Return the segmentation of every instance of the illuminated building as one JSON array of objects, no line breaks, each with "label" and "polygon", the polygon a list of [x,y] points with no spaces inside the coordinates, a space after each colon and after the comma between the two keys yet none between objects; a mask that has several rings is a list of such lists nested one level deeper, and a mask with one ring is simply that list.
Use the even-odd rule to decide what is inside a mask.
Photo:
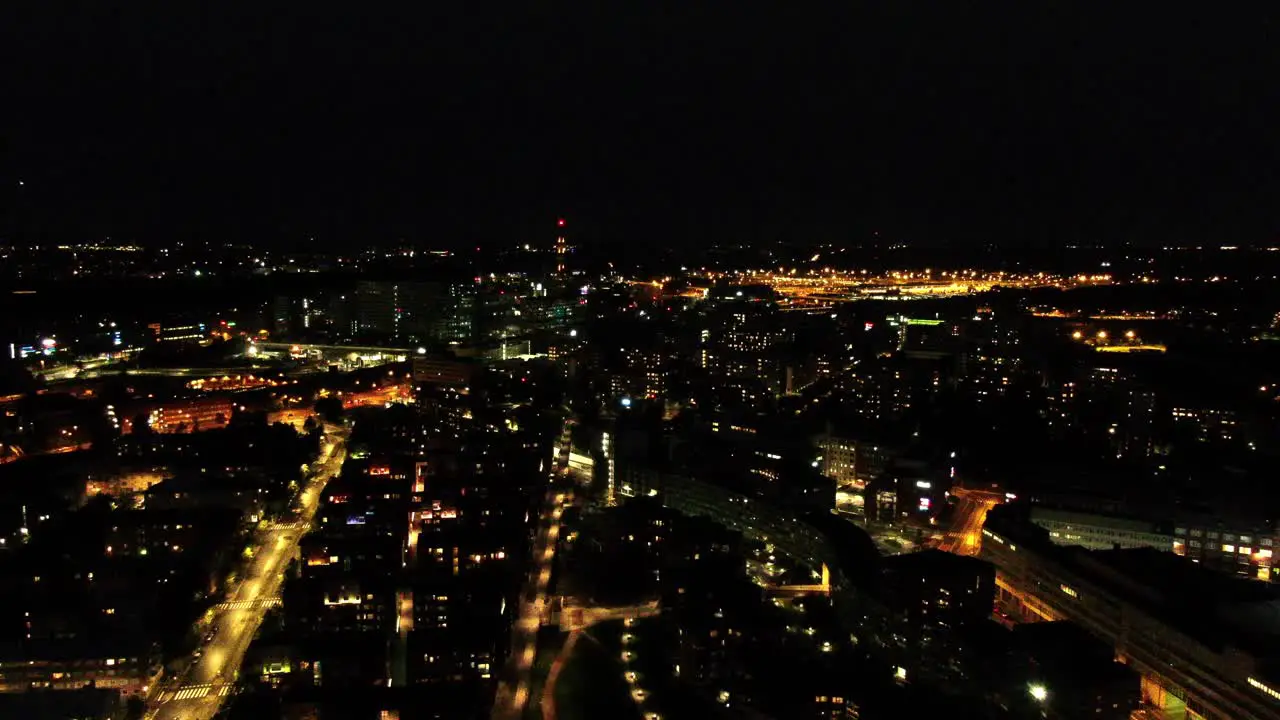
[{"label": "illuminated building", "polygon": [[864,491],[868,484],[888,467],[895,453],[893,449],[881,443],[860,440],[847,436],[835,435],[830,427],[827,432],[817,438],[816,443],[821,453],[821,473],[835,482],[837,495],[837,507],[842,511],[861,513],[864,508],[865,495]]},{"label": "illuminated building", "polygon": [[699,366],[728,381],[721,384],[724,389],[736,389],[745,404],[757,404],[770,397],[787,392],[787,360],[784,351],[793,334],[783,323],[771,291],[766,288],[742,286],[718,288],[708,296],[707,327],[701,331],[697,357]]},{"label": "illuminated building", "polygon": [[1207,512],[1191,512],[1180,508],[1143,507],[1144,514],[1123,514],[1117,502],[1101,498],[1084,498],[1065,493],[1045,496],[1027,509],[1030,522],[1046,530],[1050,541],[1056,545],[1075,546],[1091,550],[1146,548],[1183,556],[1209,569],[1228,575],[1273,582],[1280,581],[1279,573],[1273,573],[1273,550],[1280,539],[1280,532],[1262,512],[1252,516],[1219,508],[1206,508]]},{"label": "illuminated building", "polygon": [[144,694],[161,677],[161,642],[172,638],[157,617],[183,618],[195,611],[191,598],[216,592],[237,524],[237,513],[206,509],[196,512],[173,512],[106,510],[102,508],[75,510],[56,536],[44,536],[50,543],[28,545],[27,555],[8,558],[4,592],[0,602],[0,692],[20,692],[34,689],[75,690],[90,684],[131,694]]},{"label": "illuminated building", "polygon": [[1001,602],[1041,617],[1072,620],[1114,647],[1118,656],[1143,677],[1142,688],[1144,698],[1176,716],[1193,713],[1200,717],[1251,720],[1276,716],[1277,698],[1266,690],[1280,686],[1274,672],[1280,626],[1275,619],[1276,600],[1268,586],[1220,575],[1178,556],[1146,548],[1098,551],[1052,545],[1045,531],[1000,508],[989,513],[980,555],[997,566]]},{"label": "illuminated building", "polygon": [[1018,381],[1026,378],[1023,356],[1021,328],[1015,324],[1015,319],[1002,314],[998,317],[988,310],[977,315],[963,325],[963,340],[966,350],[958,356],[957,376],[966,396],[979,405],[1016,391]]},{"label": "illuminated building", "polygon": [[935,550],[922,551],[886,558],[884,565],[886,591],[893,597],[892,604],[896,611],[907,613],[907,625],[923,629],[946,630],[985,623],[989,620],[995,597],[995,571],[991,564],[981,560]]},{"label": "illuminated building", "polygon": [[1274,552],[1280,548],[1280,531],[1274,526],[1261,519],[1251,523],[1241,519],[1224,517],[1200,518],[1181,518],[1173,530],[1172,549],[1174,553],[1195,561],[1206,567],[1226,574],[1280,583],[1280,573],[1272,572],[1275,565]]},{"label": "illuminated building", "polygon": [[472,384],[481,382],[481,367],[473,363],[454,360],[425,357],[416,357],[413,362],[414,390],[415,399],[421,423],[417,429],[416,452],[420,455],[425,452],[428,435],[432,433],[444,434],[456,439],[468,428],[475,424],[475,404],[478,400],[479,387],[476,388],[477,396],[472,395]]},{"label": "illuminated building", "polygon": [[1106,445],[1116,458],[1145,459],[1155,452],[1157,435],[1156,413],[1157,401],[1155,393],[1131,373],[1115,367],[1097,366],[1063,380],[1054,381],[1049,385],[1047,419],[1054,437],[1092,440]]},{"label": "illuminated building", "polygon": [[152,431],[159,433],[172,433],[193,432],[224,427],[230,420],[235,408],[234,404],[230,399],[222,397],[205,397],[184,400],[180,399],[143,404],[120,416],[120,427],[122,434],[129,434],[134,431],[133,424],[135,417],[147,416]]},{"label": "illuminated building", "polygon": [[415,507],[410,518],[412,544],[407,557],[409,598],[401,617],[411,625],[404,642],[406,683],[489,688],[500,660],[505,620],[517,604],[513,581],[524,540],[524,506],[521,497],[508,486],[514,476],[507,464],[527,452],[517,432],[491,433],[472,427],[455,440],[446,438],[428,456],[415,488]]},{"label": "illuminated building", "polygon": [[1175,426],[1189,429],[1195,442],[1213,442],[1226,443],[1239,438],[1241,434],[1240,421],[1237,413],[1231,410],[1208,408],[1196,408],[1181,406],[1172,408],[1171,413]]},{"label": "illuminated building", "polygon": [[848,396],[842,410],[853,416],[871,420],[895,419],[902,416],[913,408],[927,404],[942,391],[944,386],[949,386],[951,373],[944,367],[945,363],[936,358],[909,358],[900,354],[892,357],[880,357],[860,364],[839,378],[837,387]]},{"label": "illuminated building", "polygon": [[976,558],[957,555],[933,549],[885,558],[879,588],[883,605],[895,614],[897,630],[886,638],[890,659],[897,666],[906,668],[914,681],[949,683],[964,682],[977,668],[964,666],[975,664],[972,636],[983,630],[989,624],[996,593],[995,571],[991,564]]},{"label": "illuminated building", "polygon": [[835,437],[828,433],[819,438],[818,445],[822,452],[822,474],[834,480],[838,489],[859,489],[865,485],[865,480],[860,480],[857,471],[858,443],[850,439]]},{"label": "illuminated building", "polygon": [[277,336],[289,337],[327,331],[331,320],[330,314],[324,304],[315,297],[291,295],[276,295],[272,302],[271,317],[273,331]]},{"label": "illuminated building", "polygon": [[267,487],[261,487],[261,479],[253,478],[247,482],[241,478],[211,478],[205,474],[168,478],[147,488],[144,494],[145,507],[152,510],[197,510],[203,508],[229,508],[238,511],[247,522],[256,523],[263,515],[263,511],[271,500],[278,508],[288,503],[282,492],[269,493]]},{"label": "illuminated building", "polygon": [[147,326],[153,331],[155,342],[191,342],[205,339],[208,334],[204,323],[192,323],[180,325],[169,325],[162,323],[154,323]]},{"label": "illuminated building", "polygon": [[477,368],[475,364],[457,360],[423,357],[415,357],[412,362],[414,383],[420,387],[430,385],[449,387],[463,387],[468,386]]},{"label": "illuminated building", "polygon": [[925,458],[916,456],[898,456],[888,463],[884,471],[872,478],[866,486],[866,500],[865,511],[867,518],[889,523],[898,522],[913,516],[922,520],[931,517],[939,512],[950,484],[949,477]]},{"label": "illuminated building", "polygon": [[1059,545],[1074,545],[1093,550],[1109,550],[1115,548],[1149,548],[1166,552],[1172,551],[1174,547],[1174,536],[1167,532],[1161,532],[1155,523],[1149,521],[1051,508],[1037,505],[1030,509],[1031,522],[1046,529],[1052,542]]},{"label": "illuminated building", "polygon": [[474,283],[413,280],[360,280],[350,294],[341,297],[339,306],[335,311],[339,331],[345,336],[395,339],[412,342],[468,342],[473,336],[473,316],[476,308]]},{"label": "illuminated building", "polygon": [[[380,456],[376,459],[347,459],[342,476],[327,483],[317,513],[315,529],[299,543],[300,562],[298,576],[286,579],[283,592],[284,622],[296,644],[291,662],[300,683],[326,687],[368,686],[387,680],[387,638],[393,635],[398,623],[397,581],[404,564],[413,479],[412,462]],[[398,447],[405,442],[394,437],[395,414],[387,412],[372,419],[360,438],[371,448]]]},{"label": "illuminated building", "polygon": [[647,399],[657,399],[665,396],[670,381],[671,367],[665,348],[653,346],[641,347],[634,346],[622,349],[620,361],[623,368],[609,375],[608,401],[613,401],[620,398]]},{"label": "illuminated building", "polygon": [[28,692],[34,690],[78,690],[91,685],[97,688],[118,690],[128,694],[144,694],[143,688],[160,679],[159,669],[149,647],[136,642],[134,647],[96,648],[85,646],[64,658],[33,660],[0,658],[0,692]]},{"label": "illuminated building", "polygon": [[864,487],[887,467],[893,455],[893,450],[882,443],[864,441],[836,433],[828,427],[827,432],[818,437],[817,446],[822,452],[822,474],[836,481],[836,486],[849,489],[859,489]]}]

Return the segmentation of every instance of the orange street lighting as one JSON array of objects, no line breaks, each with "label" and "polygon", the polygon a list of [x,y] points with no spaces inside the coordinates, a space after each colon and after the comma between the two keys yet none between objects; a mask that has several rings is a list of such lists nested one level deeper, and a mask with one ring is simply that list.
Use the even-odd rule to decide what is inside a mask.
[{"label": "orange street lighting", "polygon": [[1105,340],[1107,337],[1107,335],[1106,331],[1099,331],[1097,334],[1097,338],[1101,340]]},{"label": "orange street lighting", "polygon": [[1125,333],[1126,337],[1127,338],[1131,340],[1135,338],[1136,334],[1134,330],[1130,330]]},{"label": "orange street lighting", "polygon": [[1073,332],[1072,335],[1073,339],[1079,340],[1083,337],[1083,333],[1082,332],[1077,330],[1078,331]]}]

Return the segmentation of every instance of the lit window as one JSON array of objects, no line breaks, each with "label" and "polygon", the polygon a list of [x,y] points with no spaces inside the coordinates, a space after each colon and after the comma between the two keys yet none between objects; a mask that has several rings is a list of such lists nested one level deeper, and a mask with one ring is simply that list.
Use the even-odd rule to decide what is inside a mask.
[{"label": "lit window", "polygon": [[1275,699],[1280,700],[1280,692],[1249,676],[1248,681],[1249,685],[1260,690]]}]

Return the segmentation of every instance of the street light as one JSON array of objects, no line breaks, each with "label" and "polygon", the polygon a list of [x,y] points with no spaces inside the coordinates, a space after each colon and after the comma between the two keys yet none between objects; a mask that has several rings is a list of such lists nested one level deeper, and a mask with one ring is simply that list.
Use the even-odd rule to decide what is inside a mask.
[{"label": "street light", "polygon": [[1042,703],[1047,699],[1048,693],[1047,688],[1041,684],[1034,684],[1029,685],[1029,693],[1035,700]]}]

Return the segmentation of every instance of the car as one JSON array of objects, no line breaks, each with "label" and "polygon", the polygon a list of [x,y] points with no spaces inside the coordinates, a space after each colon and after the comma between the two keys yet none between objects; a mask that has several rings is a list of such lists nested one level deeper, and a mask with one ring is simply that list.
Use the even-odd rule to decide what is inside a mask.
[{"label": "car", "polygon": [[201,657],[203,653],[203,648],[196,648],[193,653],[193,657],[197,659]]}]

